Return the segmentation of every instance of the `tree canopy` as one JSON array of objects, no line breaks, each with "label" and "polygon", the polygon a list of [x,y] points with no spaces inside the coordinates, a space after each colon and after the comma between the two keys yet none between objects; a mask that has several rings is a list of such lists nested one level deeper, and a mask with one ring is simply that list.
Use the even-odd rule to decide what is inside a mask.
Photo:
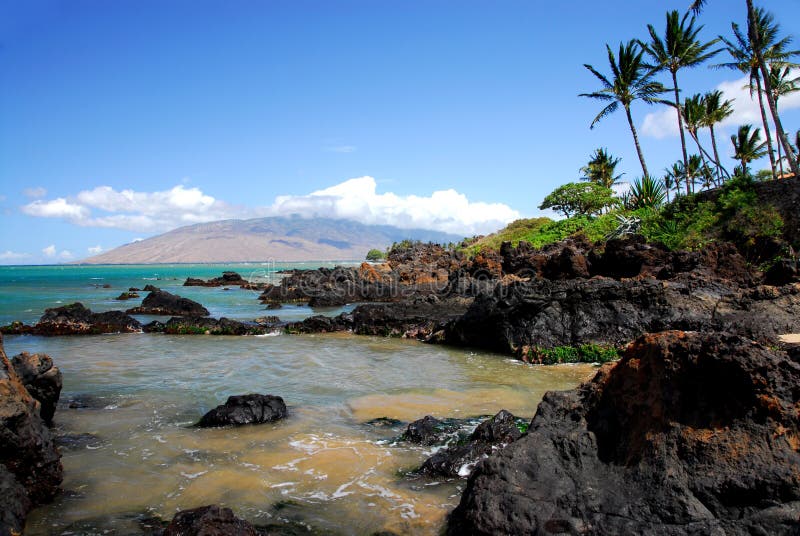
[{"label": "tree canopy", "polygon": [[581,183],[568,183],[559,187],[544,199],[538,209],[552,209],[569,217],[576,215],[589,215],[601,213],[606,208],[618,204],[618,199],[614,197],[614,192],[609,188],[604,187],[592,182],[583,182]]}]

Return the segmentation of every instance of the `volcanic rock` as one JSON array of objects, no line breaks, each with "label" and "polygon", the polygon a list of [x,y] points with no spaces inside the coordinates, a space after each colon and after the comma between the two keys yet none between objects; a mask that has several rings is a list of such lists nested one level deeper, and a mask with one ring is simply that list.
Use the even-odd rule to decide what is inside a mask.
[{"label": "volcanic rock", "polygon": [[788,535],[800,532],[800,419],[797,408],[800,397],[800,365],[781,353],[738,336],[718,333],[688,333],[674,331],[642,336],[629,346],[620,363],[603,366],[594,379],[573,391],[546,393],[527,434],[478,464],[448,525],[448,534],[666,534]]},{"label": "volcanic rock", "polygon": [[46,309],[44,313],[37,324],[31,328],[30,332],[39,335],[53,336],[58,335],[78,335],[89,334],[137,332],[141,330],[141,324],[135,319],[120,311],[111,311],[100,313],[94,313],[80,303],[76,302],[72,304],[55,308]]},{"label": "volcanic rock", "polygon": [[210,505],[178,512],[164,531],[163,536],[257,536],[259,532],[248,522],[236,517],[231,509],[214,505]]},{"label": "volcanic rock", "polygon": [[0,494],[0,533],[22,533],[27,512],[33,507],[48,502],[58,493],[63,476],[60,454],[54,443],[49,430],[40,416],[40,404],[25,388],[2,347],[2,338],[0,338]]},{"label": "volcanic rock", "polygon": [[126,312],[130,314],[160,315],[177,316],[207,316],[211,313],[199,303],[189,299],[178,296],[162,290],[156,290],[151,292],[143,300],[141,306],[130,309]]},{"label": "volcanic rock", "polygon": [[278,396],[255,394],[230,396],[225,403],[206,413],[196,425],[201,428],[234,425],[257,424],[275,421],[286,417],[288,413],[286,406],[282,398]]},{"label": "volcanic rock", "polygon": [[31,354],[24,352],[12,358],[11,362],[20,380],[30,394],[41,404],[40,415],[45,422],[50,424],[54,415],[62,387],[62,375],[58,367],[54,366],[51,357],[45,354]]}]

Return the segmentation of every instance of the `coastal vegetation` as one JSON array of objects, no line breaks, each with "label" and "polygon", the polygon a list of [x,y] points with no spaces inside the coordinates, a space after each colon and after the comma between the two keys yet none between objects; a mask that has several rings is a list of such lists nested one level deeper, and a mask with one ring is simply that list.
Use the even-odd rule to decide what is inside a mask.
[{"label": "coastal vegetation", "polygon": [[[621,109],[625,112],[643,174],[625,184],[617,170],[621,160],[604,147],[595,150],[580,171],[580,182],[567,182],[546,196],[538,208],[551,209],[565,217],[559,220],[540,218],[518,220],[492,235],[467,240],[464,250],[472,255],[498,248],[505,241],[515,246],[524,240],[537,249],[573,236],[594,243],[634,233],[642,235],[648,242],[659,242],[671,250],[696,250],[716,241],[731,241],[750,262],[765,269],[800,246],[800,238],[786,231],[781,211],[768,201],[760,200],[756,192],[759,181],[797,176],[800,130],[795,136],[795,147],[785,139],[777,105],[781,98],[800,89],[800,77],[793,76],[799,51],[791,49],[792,36],[782,34],[780,25],[772,14],[748,0],[746,24],[731,23],[731,35],[704,39],[699,19],[705,2],[694,2],[685,13],[668,11],[663,34],[652,24],[647,25],[649,40],[633,39],[621,44],[616,52],[606,44],[609,75],[586,63],[585,67],[601,84],[600,90],[580,95],[606,104],[589,124],[592,129],[605,117]],[[759,103],[762,125],[739,125],[728,146],[719,140],[715,128],[733,114],[735,103],[717,90],[680,97],[687,92],[678,84],[681,70],[704,66],[736,70],[747,75],[750,93]],[[681,140],[678,159],[659,176],[649,171],[633,118],[632,107],[638,100],[648,105],[665,105],[674,109]],[[753,170],[753,163],[768,155],[769,169]],[[722,160],[726,155],[739,163],[730,171]],[[729,58],[713,65],[709,62],[724,55]],[[657,79],[663,73],[667,75],[663,82]]]}]

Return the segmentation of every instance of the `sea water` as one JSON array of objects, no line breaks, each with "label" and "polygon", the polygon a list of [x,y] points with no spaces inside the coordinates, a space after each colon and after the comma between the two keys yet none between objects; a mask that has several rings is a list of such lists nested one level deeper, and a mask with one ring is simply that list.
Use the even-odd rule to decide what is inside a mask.
[{"label": "sea water", "polygon": [[[368,534],[385,529],[401,534],[438,534],[448,513],[458,502],[464,479],[430,479],[413,472],[432,451],[398,439],[407,423],[424,416],[467,418],[494,414],[502,408],[529,419],[546,390],[573,388],[595,371],[590,365],[542,367],[526,365],[499,355],[403,340],[345,334],[228,337],[149,334],[112,334],[75,337],[6,336],[5,345],[9,357],[23,351],[48,353],[63,372],[64,384],[53,433],[61,438],[65,478],[62,493],[52,504],[33,510],[25,534],[137,534],[149,518],[171,519],[175,511],[214,503],[231,507],[238,516],[260,525],[295,523],[341,534]],[[242,266],[176,265],[166,266],[0,267],[0,324],[17,319],[33,323],[47,307],[79,301],[96,311],[136,306],[112,299],[122,291],[150,283],[204,303],[214,316],[247,319],[270,313],[296,320],[316,312],[303,305],[265,312],[255,293],[246,290],[180,286],[186,277],[214,277],[231,268],[248,277]],[[192,428],[201,415],[234,394],[257,393],[281,395],[289,407],[289,417],[277,423],[221,429]],[[278,279],[270,272],[259,276]]]}]

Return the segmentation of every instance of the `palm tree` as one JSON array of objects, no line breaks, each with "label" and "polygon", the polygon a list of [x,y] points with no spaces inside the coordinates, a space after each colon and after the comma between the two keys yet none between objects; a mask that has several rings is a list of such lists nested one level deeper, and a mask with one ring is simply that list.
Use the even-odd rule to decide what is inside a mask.
[{"label": "palm tree", "polygon": [[600,80],[603,87],[600,91],[578,95],[591,98],[608,103],[593,120],[590,126],[591,129],[603,118],[617,110],[621,105],[625,111],[632,134],[640,162],[645,176],[649,176],[630,110],[631,103],[636,100],[641,100],[649,104],[663,102],[657,97],[666,91],[663,85],[651,79],[654,74],[647,66],[643,60],[644,50],[640,49],[638,42],[633,40],[625,44],[619,43],[618,61],[608,44],[606,44],[609,64],[613,75],[611,80],[587,63],[583,65]]},{"label": "palm tree", "polygon": [[695,142],[700,152],[700,160],[703,167],[708,167],[705,158],[707,153],[700,143],[698,135],[699,129],[707,122],[706,117],[706,106],[702,95],[696,94],[691,97],[686,98],[681,110],[684,117],[686,128],[692,138]]},{"label": "palm tree", "polygon": [[714,126],[733,114],[733,101],[729,100],[722,101],[722,92],[718,90],[706,93],[703,97],[706,109],[705,120],[702,125],[709,128],[714,156],[714,158],[717,168],[717,176],[719,181],[722,178],[720,172],[724,170],[725,174],[729,176],[727,170],[722,166],[717,146],[714,128]]},{"label": "palm tree", "polygon": [[670,168],[666,168],[663,180],[667,195],[667,199],[669,202],[669,194],[670,188],[674,188],[676,192],[676,197],[681,193],[681,183],[684,178],[684,168],[682,162],[678,161],[673,164]]},{"label": "palm tree", "polygon": [[[735,40],[731,41],[723,36],[719,37],[725,44],[728,52],[734,61],[717,65],[720,67],[725,67],[739,70],[744,73],[749,75],[751,96],[757,93],[766,140],[773,178],[777,177],[777,170],[772,141],[772,136],[765,105],[762,84],[762,78],[758,60],[749,35],[745,36],[737,23],[731,24]],[[753,32],[757,36],[757,41],[768,50],[768,58],[773,61],[781,61],[785,59],[786,55],[785,49],[788,44],[788,37],[777,41],[777,28],[772,22],[771,16],[762,9],[757,7],[753,21],[747,25],[754,27]]]},{"label": "palm tree", "polygon": [[741,125],[736,135],[732,135],[731,138],[735,151],[733,157],[737,159],[741,162],[742,170],[744,175],[748,175],[748,169],[747,164],[752,161],[762,157],[766,154],[766,143],[761,140],[759,127],[752,130],[752,125]]},{"label": "palm tree", "polygon": [[600,185],[604,187],[609,188],[618,183],[623,174],[614,175],[616,167],[622,159],[611,156],[605,148],[598,148],[591,156],[589,161],[586,166],[582,167],[581,171],[584,175],[583,179]]},{"label": "palm tree", "polygon": [[[758,17],[753,0],[746,0],[748,27],[748,39],[757,61],[759,71],[765,80],[765,88],[767,99],[779,139],[779,143],[782,143],[789,161],[790,167],[794,176],[800,176],[800,156],[796,157],[792,147],[784,130],[774,101],[765,53],[770,51],[764,45],[764,41],[759,39],[756,21]],[[700,12],[708,0],[693,0],[689,9],[696,14]],[[778,25],[774,23],[774,36],[778,34]],[[797,51],[792,51],[789,56],[797,55]],[[800,153],[800,146],[797,151]],[[772,19],[770,14],[770,24]]]},{"label": "palm tree", "polygon": [[[770,67],[770,78],[775,105],[777,110],[778,104],[780,97],[787,95],[800,90],[800,85],[797,84],[800,82],[800,76],[792,78],[792,73],[790,65],[772,64]],[[781,148],[781,143],[777,143],[778,155],[778,163],[780,170],[780,176],[784,177],[783,158]]]},{"label": "palm tree", "polygon": [[684,165],[688,162],[685,136],[683,128],[683,118],[681,112],[679,88],[677,78],[677,73],[680,69],[694,67],[699,65],[716,54],[720,50],[709,50],[718,41],[717,39],[704,43],[698,40],[698,35],[704,26],[695,27],[695,17],[691,17],[686,24],[689,12],[681,18],[677,10],[666,13],[666,27],[663,40],[658,34],[656,30],[652,25],[647,25],[651,38],[651,42],[643,45],[655,64],[655,68],[659,70],[667,70],[671,73],[674,93],[674,104],[678,119]]}]

